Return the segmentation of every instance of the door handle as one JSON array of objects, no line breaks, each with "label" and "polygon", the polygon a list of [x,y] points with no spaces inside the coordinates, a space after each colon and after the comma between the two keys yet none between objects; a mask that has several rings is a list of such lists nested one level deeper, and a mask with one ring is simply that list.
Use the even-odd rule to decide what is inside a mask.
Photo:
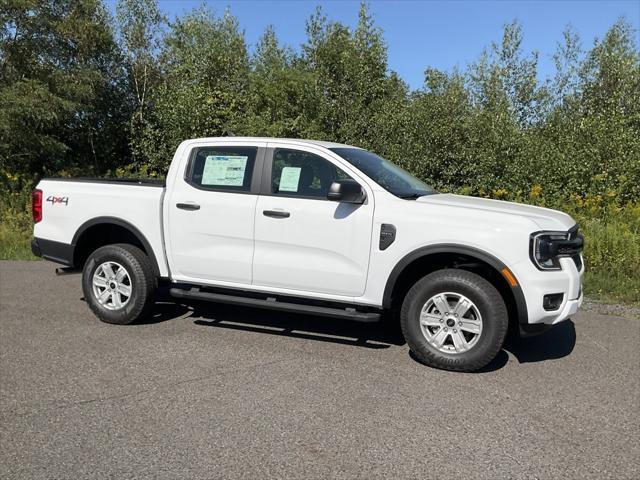
[{"label": "door handle", "polygon": [[176,207],[180,209],[194,211],[194,210],[198,210],[200,209],[200,205],[193,203],[178,203],[177,202]]},{"label": "door handle", "polygon": [[286,218],[290,217],[290,213],[285,211],[277,210],[264,210],[263,213],[264,216],[276,218]]}]

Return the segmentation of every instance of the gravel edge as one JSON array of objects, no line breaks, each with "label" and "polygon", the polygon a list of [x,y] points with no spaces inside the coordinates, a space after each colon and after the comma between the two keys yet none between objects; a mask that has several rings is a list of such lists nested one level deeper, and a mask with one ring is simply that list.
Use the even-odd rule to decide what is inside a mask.
[{"label": "gravel edge", "polygon": [[596,313],[606,315],[616,316],[640,320],[640,308],[632,305],[624,304],[604,303],[591,298],[586,297],[578,311],[582,310]]}]

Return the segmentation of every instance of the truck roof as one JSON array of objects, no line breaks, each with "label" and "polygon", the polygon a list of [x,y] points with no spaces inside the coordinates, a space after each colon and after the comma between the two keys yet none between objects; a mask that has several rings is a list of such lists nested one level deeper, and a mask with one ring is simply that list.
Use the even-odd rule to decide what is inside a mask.
[{"label": "truck roof", "polygon": [[189,139],[188,142],[193,142],[214,141],[218,142],[223,141],[250,141],[273,142],[277,142],[297,144],[306,144],[320,146],[326,148],[336,148],[340,147],[355,148],[360,148],[354,146],[333,142],[306,139],[286,138],[262,137],[232,136],[228,136],[226,137],[210,137]]}]

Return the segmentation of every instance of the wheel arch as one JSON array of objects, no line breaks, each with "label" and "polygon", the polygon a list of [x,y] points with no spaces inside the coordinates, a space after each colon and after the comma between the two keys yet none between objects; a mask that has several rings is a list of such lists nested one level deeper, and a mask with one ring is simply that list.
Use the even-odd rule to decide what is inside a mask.
[{"label": "wheel arch", "polygon": [[[493,255],[479,249],[465,245],[455,244],[437,244],[419,248],[407,254],[398,262],[389,275],[384,289],[382,306],[386,309],[392,309],[399,300],[398,296],[403,297],[408,283],[436,270],[443,268],[461,268],[480,273],[496,287],[504,299],[511,317],[520,324],[528,324],[528,312],[525,298],[519,281],[507,267],[504,263]],[[512,286],[502,272],[506,268],[518,285]]]},{"label": "wheel arch", "polygon": [[88,256],[97,248],[107,245],[117,243],[129,243],[138,247],[149,257],[155,275],[160,276],[159,266],[152,246],[144,235],[137,227],[126,221],[115,217],[104,216],[91,219],[82,224],[76,231],[72,240],[74,266],[78,267],[82,267]]}]

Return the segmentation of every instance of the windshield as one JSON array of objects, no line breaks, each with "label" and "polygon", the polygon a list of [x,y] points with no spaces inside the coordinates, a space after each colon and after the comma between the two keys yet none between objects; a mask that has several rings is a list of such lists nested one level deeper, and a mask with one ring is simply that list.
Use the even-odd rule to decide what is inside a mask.
[{"label": "windshield", "polygon": [[401,168],[371,152],[356,148],[331,148],[330,150],[337,154],[361,171],[386,190],[399,197],[409,199],[414,199],[422,196],[438,193],[434,189],[419,180]]}]

